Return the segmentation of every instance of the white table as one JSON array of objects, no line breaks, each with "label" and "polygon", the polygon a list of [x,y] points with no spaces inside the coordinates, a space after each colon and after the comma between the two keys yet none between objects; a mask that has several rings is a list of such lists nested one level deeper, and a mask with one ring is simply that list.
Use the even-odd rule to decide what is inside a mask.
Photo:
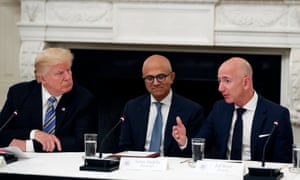
[{"label": "white table", "polygon": [[[30,158],[24,159],[20,159],[16,162],[11,163],[4,167],[0,167],[0,174],[31,175],[38,176],[61,177],[65,177],[85,179],[129,179],[138,180],[143,179],[156,180],[161,179],[184,180],[188,179],[191,180],[195,179],[208,180],[222,179],[226,180],[243,179],[243,177],[238,178],[234,177],[215,174],[205,173],[197,171],[187,162],[191,159],[183,158],[179,158],[157,157],[160,158],[167,158],[168,162],[168,169],[163,171],[139,170],[124,170],[120,169],[112,172],[81,171],[78,168],[84,164],[83,153],[24,153]],[[283,180],[300,180],[300,174],[297,174],[289,172],[290,164],[274,163],[266,163],[266,167],[281,167],[284,174]],[[261,162],[248,161],[244,163],[245,170],[244,173],[247,173],[248,167],[259,167]]]}]

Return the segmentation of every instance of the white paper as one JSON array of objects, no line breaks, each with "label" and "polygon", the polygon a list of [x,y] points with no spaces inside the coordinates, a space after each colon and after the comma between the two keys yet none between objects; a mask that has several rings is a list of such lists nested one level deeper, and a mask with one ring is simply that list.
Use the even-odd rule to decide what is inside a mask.
[{"label": "white paper", "polygon": [[244,172],[244,164],[241,162],[230,162],[226,161],[210,160],[201,160],[196,162],[196,171],[201,172],[216,174],[221,174],[227,176],[235,176],[241,178],[243,177]]},{"label": "white paper", "polygon": [[1,148],[0,147],[0,151],[4,151],[9,152],[13,154],[18,158],[29,158],[29,156],[27,156],[22,150],[15,146],[7,146],[9,147]]},{"label": "white paper", "polygon": [[123,169],[130,170],[152,170],[163,171],[167,170],[167,159],[163,158],[143,158],[121,157],[120,163],[120,167],[118,168],[125,170]]},{"label": "white paper", "polygon": [[146,157],[151,155],[155,152],[143,151],[123,151],[125,152],[121,152],[114,154],[116,155],[121,156],[125,156],[140,157]]},{"label": "white paper", "polygon": [[3,156],[0,156],[0,167],[5,167],[7,165],[5,160]]}]

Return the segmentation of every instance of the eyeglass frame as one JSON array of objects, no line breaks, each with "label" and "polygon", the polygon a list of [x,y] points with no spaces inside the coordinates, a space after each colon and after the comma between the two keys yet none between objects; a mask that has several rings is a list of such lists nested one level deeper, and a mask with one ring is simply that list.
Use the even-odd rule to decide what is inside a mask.
[{"label": "eyeglass frame", "polygon": [[168,74],[161,73],[155,76],[151,75],[150,75],[143,77],[143,80],[147,83],[153,83],[155,78],[158,82],[162,82],[166,80],[165,79],[173,72],[169,72]]}]

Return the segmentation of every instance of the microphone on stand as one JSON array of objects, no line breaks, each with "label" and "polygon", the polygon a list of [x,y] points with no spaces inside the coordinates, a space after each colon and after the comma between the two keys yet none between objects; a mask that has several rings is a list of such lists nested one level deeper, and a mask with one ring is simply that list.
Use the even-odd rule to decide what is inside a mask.
[{"label": "microphone on stand", "polygon": [[119,120],[114,126],[111,130],[110,128],[110,130],[103,138],[100,145],[99,150],[99,158],[103,158],[102,157],[103,152],[102,151],[103,145],[106,140],[110,135],[118,126],[121,122],[124,122],[125,118],[122,116]]},{"label": "microphone on stand", "polygon": [[103,149],[103,145],[106,140],[111,134],[118,126],[121,123],[125,121],[125,118],[122,116],[119,120],[109,131],[103,138],[99,147],[99,159],[97,158],[91,158],[93,159],[86,158],[85,161],[84,165],[80,167],[80,170],[84,170],[101,171],[110,172],[115,170],[119,168],[119,159],[113,158],[107,158],[103,159],[102,156],[103,152],[102,147]]},{"label": "microphone on stand", "polygon": [[272,135],[274,131],[278,125],[279,124],[278,121],[274,121],[273,123],[273,127],[265,143],[263,148],[262,161],[262,167],[265,167],[265,160],[266,148]]},{"label": "microphone on stand", "polygon": [[[4,150],[0,150],[0,156],[4,157],[5,160],[7,164],[13,162],[17,161],[18,159],[14,154],[8,151]],[[9,122],[16,116],[18,115],[18,111],[16,110],[15,110],[4,123],[0,128],[0,132],[4,129]]]},{"label": "microphone on stand", "polygon": [[262,161],[262,168],[257,168],[249,167],[248,169],[249,171],[247,175],[246,174],[244,180],[259,180],[263,179],[274,180],[278,180],[283,177],[283,173],[282,172],[281,173],[279,168],[265,168],[265,159],[266,149],[270,140],[270,139],[274,132],[277,127],[278,127],[279,123],[276,119],[273,123],[273,126],[271,132],[268,134],[263,135],[259,136],[260,138],[267,137],[268,137],[265,143],[263,148]]},{"label": "microphone on stand", "polygon": [[13,111],[13,112],[10,116],[4,123],[1,127],[0,129],[0,133],[4,128],[5,126],[6,128],[6,126],[14,117],[18,115],[18,111],[17,110]]}]

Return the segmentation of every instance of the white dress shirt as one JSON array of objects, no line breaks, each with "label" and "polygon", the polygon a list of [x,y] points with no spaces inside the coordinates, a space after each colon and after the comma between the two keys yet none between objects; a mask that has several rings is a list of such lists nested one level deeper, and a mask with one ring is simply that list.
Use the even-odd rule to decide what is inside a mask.
[{"label": "white dress shirt", "polygon": [[[45,89],[43,85],[42,86],[42,106],[43,104],[42,116],[41,118],[43,122],[42,122],[44,125],[44,118],[45,116],[48,103],[48,100],[51,96],[47,90]],[[35,139],[35,133],[36,129],[32,129],[34,130],[31,130],[30,135],[30,139],[28,140],[26,140],[26,152],[34,152],[33,139]],[[57,105],[61,97],[62,96],[57,96],[59,97],[54,97],[58,100],[55,102],[54,103],[54,107],[56,108]]]},{"label": "white dress shirt", "polygon": [[[157,113],[157,109],[155,103],[156,102],[157,102],[151,94],[151,99],[150,110],[148,120],[148,125],[146,139],[145,148],[147,152],[149,149],[151,140],[152,132],[156,117]],[[160,151],[163,156],[163,151],[164,137],[165,127],[167,122],[167,118],[168,116],[171,103],[172,95],[172,90],[170,90],[170,93],[159,103],[162,103],[161,109],[163,125],[162,130],[162,136],[160,150]]]},{"label": "white dress shirt", "polygon": [[[250,160],[251,158],[251,145],[250,147],[251,140],[251,136],[252,124],[256,107],[257,106],[258,96],[256,92],[255,91],[253,96],[248,103],[245,104],[242,108],[246,109],[242,116],[243,122],[243,137],[242,156],[242,160]],[[230,158],[231,146],[232,142],[232,138],[234,126],[237,116],[237,114],[236,109],[233,114],[233,116],[230,133],[229,140],[227,145],[228,149],[227,154],[228,159]],[[241,107],[239,107],[235,105],[235,109],[239,108]]]}]

